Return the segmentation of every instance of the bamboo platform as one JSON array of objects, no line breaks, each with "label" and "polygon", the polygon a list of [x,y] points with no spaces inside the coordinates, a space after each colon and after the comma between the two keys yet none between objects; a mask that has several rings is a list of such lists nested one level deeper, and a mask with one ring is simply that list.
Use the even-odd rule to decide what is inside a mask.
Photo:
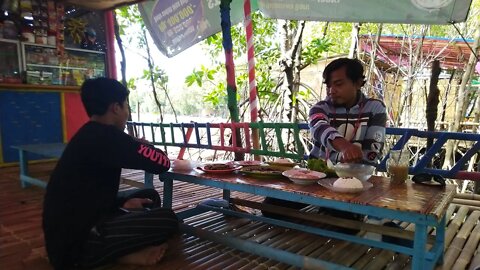
[{"label": "bamboo platform", "polygon": [[[226,217],[218,213],[208,212],[185,220],[185,222],[209,230],[235,236],[296,253],[323,259],[357,269],[410,269],[410,257],[389,251],[381,250],[347,242],[318,236],[239,218]],[[44,246],[41,225],[41,215],[44,190],[37,187],[21,189],[18,177],[19,172],[17,167],[0,168],[0,268],[12,270],[23,269],[52,269],[48,263]],[[118,269],[122,270],[157,269],[296,269],[291,266],[258,256],[236,250],[188,235],[177,235],[169,241],[169,248],[165,257],[159,264],[151,267],[143,267],[113,264],[102,267],[102,270]],[[436,269],[469,269],[473,266],[480,266],[480,249],[479,245],[480,235],[480,196],[459,194],[447,210],[446,248],[444,265]],[[175,181],[173,207],[175,211],[181,211],[194,206],[205,198],[221,196],[221,190]],[[122,189],[130,189],[131,185],[140,186],[144,173],[136,171],[124,171]],[[51,163],[31,165],[32,174],[40,178],[47,179],[54,165]],[[252,195],[233,192],[232,197],[257,201],[263,199]],[[154,183],[157,190],[162,193],[162,183],[155,179]],[[410,224],[403,223],[400,225],[408,230],[414,230]]]}]

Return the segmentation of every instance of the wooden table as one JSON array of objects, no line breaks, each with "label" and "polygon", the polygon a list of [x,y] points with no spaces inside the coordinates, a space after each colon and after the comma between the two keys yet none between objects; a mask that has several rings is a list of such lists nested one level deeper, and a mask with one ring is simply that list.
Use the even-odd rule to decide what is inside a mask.
[{"label": "wooden table", "polygon": [[[231,174],[209,174],[196,170],[188,172],[175,172],[169,171],[159,176],[164,180],[164,207],[172,207],[173,180],[181,181],[219,188],[224,190],[224,199],[230,199],[230,191],[236,191],[294,201],[388,219],[410,222],[415,224],[414,244],[412,248],[365,238],[305,225],[232,211],[227,209],[200,205],[193,209],[179,213],[180,217],[184,218],[208,211],[217,211],[236,216],[245,217],[311,233],[395,251],[413,256],[412,265],[413,269],[433,269],[437,263],[441,263],[443,259],[445,230],[445,212],[455,193],[455,186],[434,187],[408,183],[401,185],[390,185],[390,178],[373,176],[369,181],[375,185],[369,190],[354,194],[335,193],[317,184],[305,186],[294,184],[285,178],[279,179],[256,179],[235,173]],[[315,268],[319,267],[341,269],[345,267],[317,259],[306,257],[239,239],[215,234],[183,223],[180,228],[188,233],[197,235],[241,250],[254,253],[302,268]],[[435,236],[432,243],[428,243],[428,227],[435,228]]]},{"label": "wooden table", "polygon": [[21,185],[23,189],[31,184],[39,186],[45,188],[47,183],[39,179],[33,177],[29,175],[28,164],[28,153],[36,154],[50,158],[60,158],[67,144],[61,143],[52,143],[50,144],[38,144],[24,145],[12,146],[12,148],[18,149],[19,153],[20,177]]}]

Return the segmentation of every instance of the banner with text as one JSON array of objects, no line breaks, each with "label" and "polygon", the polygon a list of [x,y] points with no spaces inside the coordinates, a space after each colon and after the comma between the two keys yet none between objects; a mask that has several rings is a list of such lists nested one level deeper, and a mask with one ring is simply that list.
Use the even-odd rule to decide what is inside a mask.
[{"label": "banner with text", "polygon": [[[160,51],[167,56],[171,57],[210,36],[221,31],[220,0],[159,0],[155,1],[146,1],[139,5],[140,10],[145,23],[151,35]],[[231,19],[232,25],[243,21],[243,1],[239,0],[233,0],[231,4]]]},{"label": "banner with text", "polygon": [[472,0],[294,0],[257,0],[259,9],[267,16],[272,18],[298,20],[349,22],[396,23],[417,24],[447,24],[453,22],[460,22],[466,20]]}]

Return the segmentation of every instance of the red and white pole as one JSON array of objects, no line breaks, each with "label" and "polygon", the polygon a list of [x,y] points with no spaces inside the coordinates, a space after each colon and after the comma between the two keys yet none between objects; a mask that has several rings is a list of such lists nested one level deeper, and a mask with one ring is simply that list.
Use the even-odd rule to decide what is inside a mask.
[{"label": "red and white pole", "polygon": [[[255,76],[255,59],[254,48],[253,29],[251,13],[251,5],[250,0],[244,0],[244,23],[246,31],[247,48],[248,64],[249,86],[249,94],[250,116],[250,122],[257,122],[258,113],[259,105],[258,101],[256,81]],[[259,138],[257,129],[252,129],[252,136],[253,149],[259,149]],[[255,156],[256,161],[261,157]]]},{"label": "red and white pole", "polygon": [[254,45],[253,34],[253,28],[251,16],[251,5],[250,0],[244,0],[244,23],[246,31],[247,46],[248,58],[248,64],[249,86],[249,94],[250,110],[251,122],[257,122],[258,110],[257,90],[256,86],[255,71]]}]

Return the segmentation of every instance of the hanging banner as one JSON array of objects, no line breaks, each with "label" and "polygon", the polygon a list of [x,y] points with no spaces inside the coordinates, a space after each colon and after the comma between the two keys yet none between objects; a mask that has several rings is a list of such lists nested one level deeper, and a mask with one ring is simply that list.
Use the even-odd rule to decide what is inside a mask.
[{"label": "hanging banner", "polygon": [[[260,9],[265,16],[280,19],[320,21],[347,22],[396,23],[417,24],[448,24],[454,22],[461,22],[466,20],[472,0],[251,0],[253,11]],[[143,19],[159,50],[167,56],[171,57],[210,36],[221,31],[219,7],[221,0],[157,0],[155,1],[143,1],[139,6]],[[231,0],[231,25],[241,22],[243,15],[243,0]]]},{"label": "hanging banner", "polygon": [[[177,54],[212,35],[221,31],[220,4],[221,0],[159,0],[155,1],[146,1],[138,5],[145,23],[151,35],[160,51],[167,56],[171,57]],[[231,17],[232,25],[241,22],[243,18],[243,1],[233,0],[231,4]]]},{"label": "hanging banner", "polygon": [[259,8],[266,16],[279,19],[322,21],[347,22],[397,23],[416,24],[447,24],[453,22],[461,22],[466,20],[472,0],[361,0],[261,0],[257,0]]}]

